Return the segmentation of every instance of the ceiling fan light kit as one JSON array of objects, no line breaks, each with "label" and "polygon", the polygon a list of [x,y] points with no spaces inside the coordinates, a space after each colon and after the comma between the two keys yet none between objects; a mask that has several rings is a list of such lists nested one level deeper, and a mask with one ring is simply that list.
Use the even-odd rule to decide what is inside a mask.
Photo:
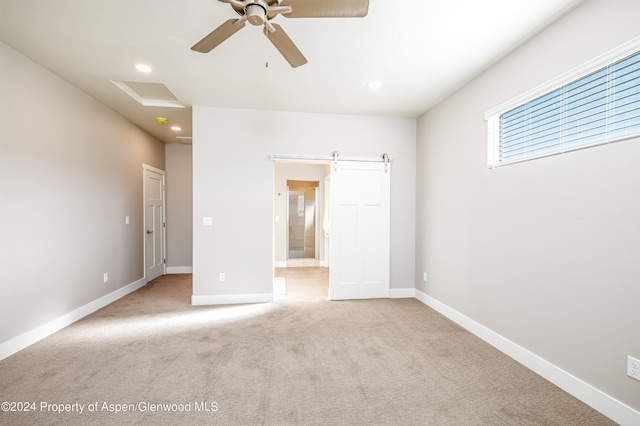
[{"label": "ceiling fan light kit", "polygon": [[267,13],[265,8],[258,4],[251,4],[247,6],[246,11],[247,19],[250,24],[257,26],[264,25],[266,21],[266,13]]},{"label": "ceiling fan light kit", "polygon": [[255,26],[263,26],[265,35],[293,68],[306,64],[307,60],[280,25],[269,22],[280,14],[288,18],[326,18],[349,17],[363,17],[367,15],[369,0],[328,0],[322,1],[310,0],[220,0],[218,1],[229,4],[241,18],[228,20],[214,30],[193,46],[192,50],[203,53],[208,53],[245,26],[246,21]]}]

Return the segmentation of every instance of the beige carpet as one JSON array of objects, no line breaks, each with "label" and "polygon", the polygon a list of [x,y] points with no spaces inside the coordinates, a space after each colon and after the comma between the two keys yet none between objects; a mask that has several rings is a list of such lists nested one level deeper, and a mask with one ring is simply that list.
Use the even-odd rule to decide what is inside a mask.
[{"label": "beige carpet", "polygon": [[[0,412],[0,425],[141,424],[296,425],[606,425],[614,423],[414,299],[333,302],[287,299],[284,295],[272,304],[212,307],[190,307],[191,283],[189,275],[163,276],[134,293],[5,360],[0,361],[0,401],[28,402],[33,412]],[[296,294],[292,277],[286,276],[288,294]],[[137,411],[115,413],[126,408]],[[58,414],[55,410],[77,410]]]}]

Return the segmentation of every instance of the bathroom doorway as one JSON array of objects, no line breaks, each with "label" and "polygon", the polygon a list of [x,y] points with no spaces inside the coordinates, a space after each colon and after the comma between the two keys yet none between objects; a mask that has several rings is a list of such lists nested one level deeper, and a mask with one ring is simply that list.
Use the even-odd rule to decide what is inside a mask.
[{"label": "bathroom doorway", "polygon": [[287,221],[288,219],[288,259],[317,259],[318,248],[316,235],[317,221],[317,192],[319,185],[318,181],[287,180],[288,206]]}]

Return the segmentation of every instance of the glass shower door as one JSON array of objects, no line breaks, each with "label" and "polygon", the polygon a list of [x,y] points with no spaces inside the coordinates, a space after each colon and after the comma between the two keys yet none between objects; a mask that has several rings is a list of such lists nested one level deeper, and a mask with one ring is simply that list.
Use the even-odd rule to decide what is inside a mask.
[{"label": "glass shower door", "polygon": [[[316,254],[315,250],[316,244],[315,240],[316,236],[316,186],[289,186],[289,212],[288,216],[289,228],[289,258],[315,258]],[[313,181],[306,184],[318,184]]]}]

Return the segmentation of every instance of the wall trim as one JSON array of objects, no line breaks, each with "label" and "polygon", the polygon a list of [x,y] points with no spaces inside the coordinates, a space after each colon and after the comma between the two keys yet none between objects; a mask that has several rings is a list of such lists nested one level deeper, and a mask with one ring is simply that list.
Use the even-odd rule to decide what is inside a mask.
[{"label": "wall trim", "polygon": [[193,272],[193,267],[191,266],[177,266],[175,267],[167,267],[166,269],[166,273],[169,274],[192,274]]},{"label": "wall trim", "polygon": [[389,297],[392,298],[415,298],[416,296],[416,289],[414,288],[391,288],[390,290]]},{"label": "wall trim", "polygon": [[640,412],[630,407],[533,353],[436,299],[416,289],[415,298],[438,312],[533,371],[614,421],[622,425],[640,424]]},{"label": "wall trim", "polygon": [[217,295],[192,295],[191,302],[192,305],[213,305],[236,304],[263,303],[269,303],[274,301],[274,297],[273,293],[258,293],[256,294],[239,294]]},{"label": "wall trim", "polygon": [[108,294],[99,298],[55,319],[0,344],[0,360],[4,359],[51,335],[92,313],[143,287],[146,283],[144,277],[140,279]]}]

